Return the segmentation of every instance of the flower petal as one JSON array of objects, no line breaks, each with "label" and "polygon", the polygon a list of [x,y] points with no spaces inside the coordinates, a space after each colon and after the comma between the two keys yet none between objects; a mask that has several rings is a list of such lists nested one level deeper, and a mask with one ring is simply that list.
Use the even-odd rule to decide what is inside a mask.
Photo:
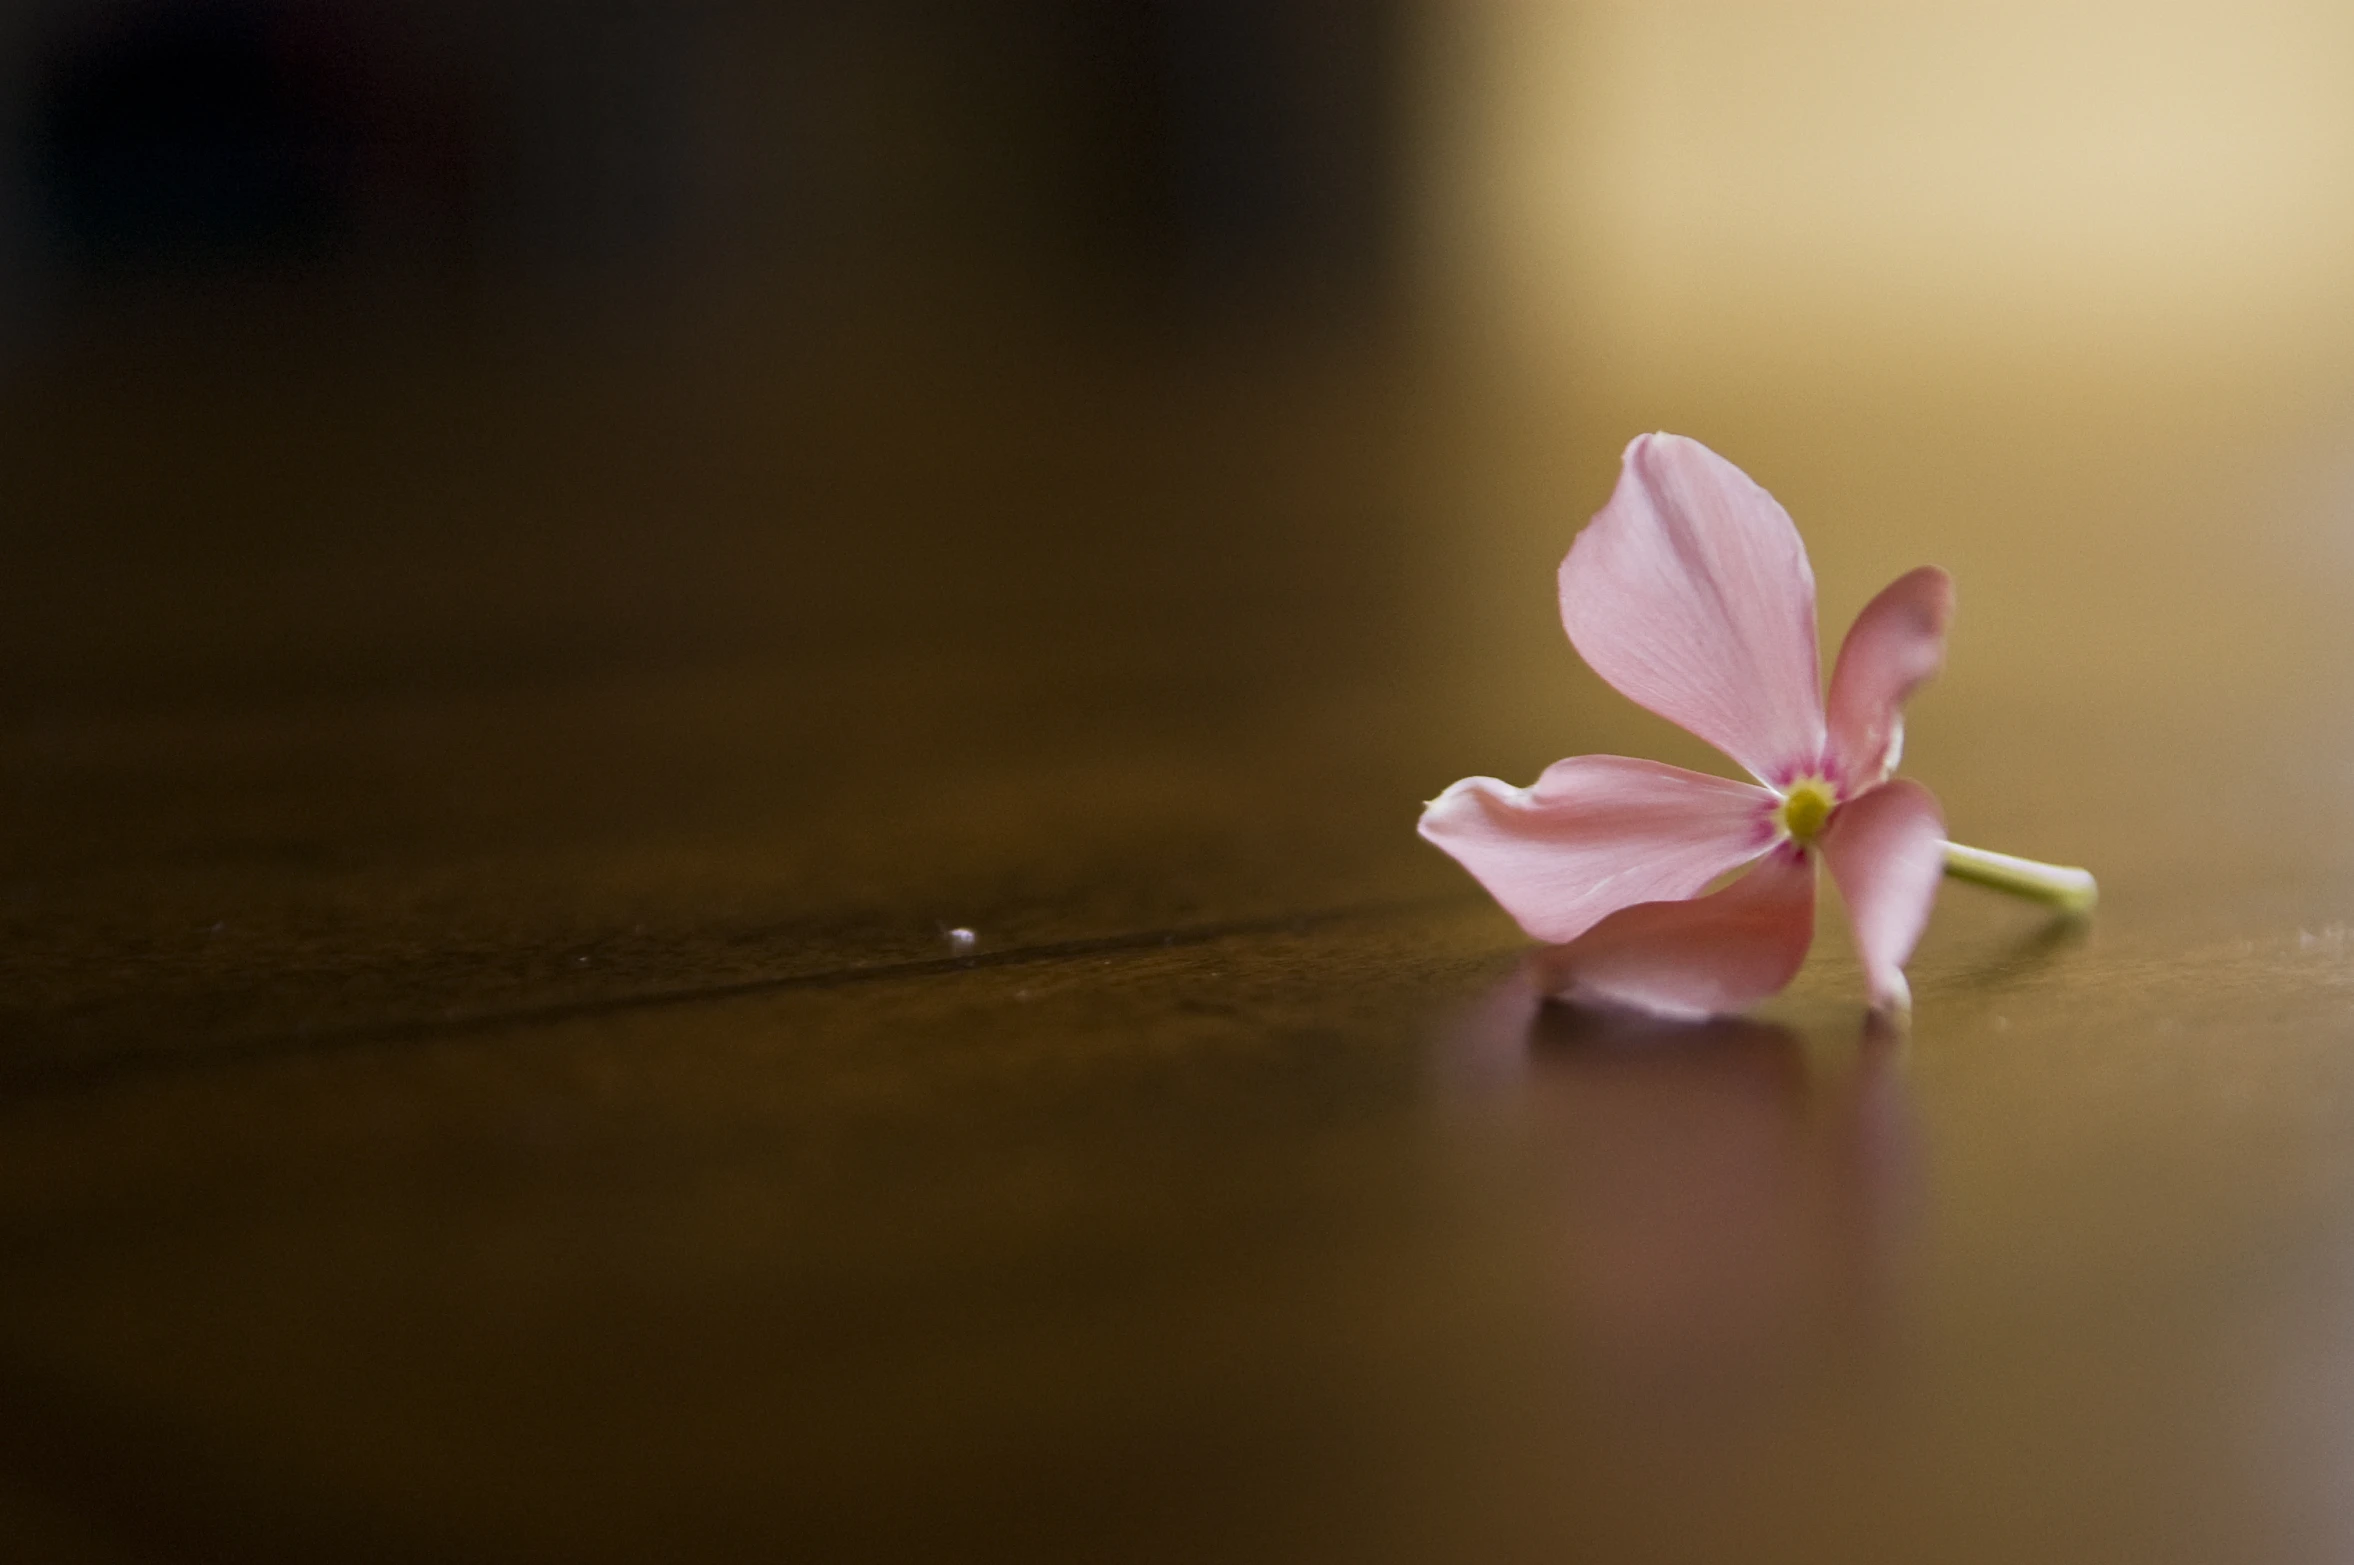
[{"label": "flower petal", "polygon": [[1954,590],[1950,576],[1938,567],[1921,567],[1897,579],[1867,605],[1847,632],[1832,676],[1828,715],[1830,760],[1851,794],[1875,786],[1893,771],[1901,751],[1903,732],[1902,706],[1913,691],[1939,671],[1944,657],[1946,628],[1953,612]]},{"label": "flower petal", "polygon": [[1574,939],[1607,915],[1637,903],[1692,897],[1718,876],[1755,858],[1776,840],[1772,816],[1777,797],[1763,788],[1649,761],[1610,756],[1586,756],[1556,762],[1527,790],[1482,776],[1457,781],[1425,809],[1419,832],[1461,862],[1534,939],[1556,944]]},{"label": "flower petal", "polygon": [[1783,508],[1737,468],[1695,441],[1668,434],[1640,435],[1624,452],[1621,478],[1610,500],[1575,541],[1559,572],[1562,614],[1570,639],[1591,667],[1624,695],[1714,744],[1768,784],[1782,785],[1819,765],[1825,737],[1815,623],[1814,582],[1802,542]]},{"label": "flower petal", "polygon": [[1909,990],[1902,971],[1928,920],[1943,871],[1945,825],[1936,798],[1919,783],[1900,778],[1873,789],[1838,809],[1821,839],[1820,849],[1848,908],[1857,951],[1863,962],[1874,1007],[1902,1010],[1910,1006]]},{"label": "flower petal", "polygon": [[1609,916],[1576,942],[1535,954],[1544,986],[1553,994],[1626,1004],[1669,1016],[1695,1019],[1745,1007],[1784,988],[1800,969],[1812,940],[1815,887],[1814,868],[1802,849],[1786,844],[1766,854],[1747,874],[1715,893],[1685,901],[1642,903]]}]

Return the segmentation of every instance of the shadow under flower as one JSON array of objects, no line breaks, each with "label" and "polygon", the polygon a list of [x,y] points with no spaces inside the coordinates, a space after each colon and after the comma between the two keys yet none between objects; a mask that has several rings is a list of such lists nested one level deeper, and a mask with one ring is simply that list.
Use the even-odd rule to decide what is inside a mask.
[{"label": "shadow under flower", "polygon": [[1593,1392],[1615,1386],[1652,1416],[1682,1405],[1713,1418],[1727,1396],[1845,1360],[1884,1336],[1897,1297],[1902,1257],[1923,1202],[1919,1140],[1904,1070],[1905,1035],[1874,1017],[1850,1046],[1811,1050],[1797,1033],[1773,1023],[1729,1017],[1689,1023],[1544,999],[1526,964],[1466,1015],[1440,1051],[1448,1080],[1467,1091],[1469,1145],[1487,1197],[1506,1201],[1527,1220],[1516,1224],[1553,1338],[1544,1352]]},{"label": "shadow under flower", "polygon": [[1419,1461],[1448,1478],[1427,1522],[1443,1557],[1737,1559],[1755,1553],[1765,1532],[1839,1540],[1880,1504],[1888,1430],[1901,1418],[1908,1264],[1926,1206],[1921,1141],[1906,1073],[1907,1035],[1877,1019],[1835,1039],[1745,1017],[1681,1023],[1633,1012],[1547,1001],[1526,964],[1493,987],[1437,1041],[1457,1257],[1449,1280],[1475,1329],[1459,1346],[1464,1372]]},{"label": "shadow under flower", "polygon": [[1974,991],[2003,988],[2032,979],[2067,953],[2083,946],[2091,935],[2091,924],[2085,917],[2064,914],[2056,915],[2004,945],[2001,949],[1954,975],[1948,982],[1959,989]]}]

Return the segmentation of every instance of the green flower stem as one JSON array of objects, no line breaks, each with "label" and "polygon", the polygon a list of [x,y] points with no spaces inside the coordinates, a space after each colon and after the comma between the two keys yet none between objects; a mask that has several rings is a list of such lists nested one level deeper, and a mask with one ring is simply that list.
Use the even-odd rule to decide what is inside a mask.
[{"label": "green flower stem", "polygon": [[1944,844],[1944,873],[1954,878],[2044,903],[2076,916],[2088,915],[2098,900],[2097,884],[2089,871],[2081,868],[2056,866],[1948,842]]}]

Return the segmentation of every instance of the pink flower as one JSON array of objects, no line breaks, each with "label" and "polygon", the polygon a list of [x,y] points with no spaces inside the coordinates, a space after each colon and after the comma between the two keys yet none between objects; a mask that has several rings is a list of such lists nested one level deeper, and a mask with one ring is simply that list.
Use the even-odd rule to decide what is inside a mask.
[{"label": "pink flower", "polygon": [[[1466,867],[1531,937],[1551,947],[1538,961],[1547,989],[1690,1017],[1740,1009],[1780,990],[1797,974],[1812,940],[1818,858],[1840,886],[1876,1009],[1910,1006],[1903,968],[1924,928],[1949,857],[1940,805],[1923,785],[1891,776],[1901,754],[1903,702],[1941,666],[1954,589],[1946,572],[1929,566],[1904,574],[1869,603],[1850,629],[1834,667],[1826,706],[1820,681],[1812,572],[1800,537],[1781,505],[1731,464],[1689,438],[1654,433],[1630,443],[1614,495],[1575,541],[1558,574],[1563,621],[1579,654],[1619,692],[1717,746],[1757,780],[1743,783],[1639,759],[1592,755],[1556,762],[1526,790],[1483,776],[1458,781],[1425,809],[1419,831]],[[1955,854],[2020,868],[1973,875],[2071,905],[2089,906],[2090,876],[1956,848]],[[2064,894],[2049,877],[2082,876],[2081,892]],[[1747,865],[1741,878],[1703,896],[1711,882]]]}]

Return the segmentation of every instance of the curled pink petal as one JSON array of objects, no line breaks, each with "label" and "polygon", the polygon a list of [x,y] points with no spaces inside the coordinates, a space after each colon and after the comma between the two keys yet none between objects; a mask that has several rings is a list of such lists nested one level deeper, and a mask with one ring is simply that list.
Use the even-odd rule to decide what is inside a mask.
[{"label": "curled pink petal", "polygon": [[1814,582],[1802,542],[1784,509],[1737,468],[1695,441],[1664,433],[1638,437],[1625,451],[1619,483],[1607,503],[1575,541],[1559,572],[1563,622],[1578,651],[1595,671],[1629,698],[1713,743],[1765,782],[1782,785],[1820,764],[1825,736],[1815,625]]},{"label": "curled pink petal", "polygon": [[1815,873],[1803,850],[1786,844],[1766,854],[1740,879],[1709,895],[1683,901],[1643,903],[1611,914],[1576,942],[1534,954],[1541,983],[1553,994],[1631,1005],[1663,1015],[1690,1019],[1739,1010],[1784,988],[1801,968],[1813,936]]},{"label": "curled pink petal", "polygon": [[1910,995],[1902,970],[1926,925],[1943,872],[1945,827],[1938,803],[1926,787],[1901,778],[1877,787],[1838,809],[1821,839],[1820,849],[1847,905],[1857,950],[1865,968],[1873,1006],[1900,1010],[1909,1007]]},{"label": "curled pink petal", "polygon": [[1829,758],[1850,793],[1870,788],[1892,773],[1901,750],[1903,702],[1943,665],[1946,628],[1953,612],[1954,590],[1950,576],[1938,567],[1921,567],[1897,579],[1866,606],[1848,632],[1835,665],[1828,707]]},{"label": "curled pink petal", "polygon": [[1534,939],[1556,944],[1573,940],[1609,914],[1633,904],[1692,897],[1718,876],[1764,853],[1776,837],[1772,816],[1777,797],[1765,789],[1654,762],[1610,756],[1585,756],[1555,763],[1527,790],[1482,776],[1457,781],[1425,809],[1419,832],[1463,864]]}]

